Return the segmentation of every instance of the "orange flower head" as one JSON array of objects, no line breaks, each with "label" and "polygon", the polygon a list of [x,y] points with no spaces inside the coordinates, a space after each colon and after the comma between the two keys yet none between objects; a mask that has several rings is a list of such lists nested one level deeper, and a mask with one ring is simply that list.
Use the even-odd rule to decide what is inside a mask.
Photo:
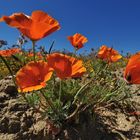
[{"label": "orange flower head", "polygon": [[18,71],[16,75],[16,82],[19,88],[19,92],[30,92],[28,91],[38,90],[45,87],[46,86],[46,82],[51,78],[53,71],[53,69],[48,66],[47,62],[41,61],[35,61],[37,62],[31,61]]},{"label": "orange flower head", "polygon": [[46,13],[42,11],[37,10],[37,11],[32,12],[32,15],[30,16],[28,16],[22,13],[16,13],[10,16],[3,16],[0,20],[1,21],[5,21],[9,26],[17,28],[22,34],[29,38],[33,41],[36,41],[41,39],[45,37],[59,29],[60,29],[60,25],[59,25],[58,21],[53,18]]},{"label": "orange flower head", "polygon": [[119,51],[117,51],[112,48],[108,48],[107,46],[103,45],[100,47],[99,53],[98,51],[98,58],[102,59],[110,63],[111,62],[115,62],[122,58],[122,56],[117,52]]},{"label": "orange flower head", "polygon": [[67,37],[71,44],[77,49],[79,49],[83,47],[83,44],[87,42],[88,40],[86,37],[78,33],[74,34],[73,36],[69,36]]},{"label": "orange flower head", "polygon": [[22,51],[18,48],[11,48],[13,49],[4,50],[0,50],[0,55],[4,57],[9,57],[17,53],[21,52]]},{"label": "orange flower head", "polygon": [[27,55],[29,57],[33,57],[34,56],[33,52],[28,52]]},{"label": "orange flower head", "polygon": [[77,60],[76,58],[68,56],[63,54],[58,53],[55,53],[51,54],[47,57],[48,63],[49,66],[53,68],[56,73],[57,76],[61,79],[69,78],[74,77],[80,77],[86,72],[86,68],[83,66],[83,62],[81,60]]},{"label": "orange flower head", "polygon": [[[36,55],[39,59],[42,59],[43,57],[41,53],[42,52],[37,52]],[[34,55],[34,53],[32,52],[30,52],[28,53],[27,54],[28,57],[33,57]]]},{"label": "orange flower head", "polygon": [[129,60],[127,65],[125,69],[124,76],[124,77],[128,83],[133,84],[140,84],[140,53],[138,53],[132,56],[131,57]]}]

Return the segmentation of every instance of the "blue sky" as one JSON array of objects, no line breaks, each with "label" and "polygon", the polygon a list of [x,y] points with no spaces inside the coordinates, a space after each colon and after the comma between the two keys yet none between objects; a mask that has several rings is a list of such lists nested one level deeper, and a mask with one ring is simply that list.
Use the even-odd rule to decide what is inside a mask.
[{"label": "blue sky", "polygon": [[[129,52],[134,53],[140,50],[140,0],[0,0],[0,16],[5,15],[10,15],[16,12],[22,12],[29,15],[35,10],[42,10],[46,12],[58,20],[61,26],[61,30],[58,31],[43,39],[36,44],[41,45],[48,47],[54,39],[55,41],[55,49],[62,49],[64,48],[68,50],[72,51],[73,49],[66,37],[75,33],[78,32],[84,35],[89,39],[88,43],[86,43],[84,48],[78,51],[83,53],[85,50],[90,51],[91,48],[97,48],[104,44],[113,47],[119,51],[123,50],[125,52]],[[14,44],[19,36],[19,32],[15,29],[9,27],[4,23],[0,23],[0,39],[7,40],[9,44]],[[31,47],[29,43],[29,47]]]}]

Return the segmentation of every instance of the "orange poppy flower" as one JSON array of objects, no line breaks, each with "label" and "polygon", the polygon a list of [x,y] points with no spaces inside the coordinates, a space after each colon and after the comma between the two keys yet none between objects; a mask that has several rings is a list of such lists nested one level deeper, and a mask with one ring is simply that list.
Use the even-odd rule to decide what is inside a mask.
[{"label": "orange poppy flower", "polygon": [[60,29],[60,26],[57,20],[54,19],[46,13],[40,10],[32,12],[32,13],[31,17],[26,15],[22,13],[16,13],[10,16],[3,16],[0,20],[1,21],[5,21],[9,26],[17,28],[22,34],[29,38],[33,41],[36,41],[41,39],[47,36],[57,30]]},{"label": "orange poppy flower", "polygon": [[48,65],[53,68],[56,73],[57,76],[61,79],[63,79],[73,77],[80,77],[86,72],[86,68],[83,66],[83,62],[80,60],[75,59],[77,58],[71,57],[63,54],[57,53],[53,53],[55,54],[51,54],[47,57],[48,63]]},{"label": "orange poppy flower", "polygon": [[98,53],[98,58],[105,60],[110,63],[111,62],[115,62],[122,58],[122,56],[117,52],[119,51],[117,51],[112,48],[108,48],[108,47],[104,45],[102,46],[101,47]]},{"label": "orange poppy flower", "polygon": [[77,49],[79,49],[83,47],[83,44],[87,42],[88,40],[86,37],[78,33],[77,33],[72,36],[68,36],[67,38],[73,46]]},{"label": "orange poppy flower", "polygon": [[[39,52],[37,52],[36,55],[39,59],[42,59],[43,57],[41,53]],[[30,52],[26,55],[29,57],[33,57],[34,56],[33,52]]]},{"label": "orange poppy flower", "polygon": [[16,82],[19,88],[19,92],[27,92],[35,90],[38,90],[46,86],[46,82],[51,78],[53,71],[53,69],[48,66],[47,62],[41,61],[35,61],[37,62],[31,61],[18,71],[16,75]]},{"label": "orange poppy flower", "polygon": [[4,57],[9,57],[17,53],[21,52],[22,51],[18,48],[11,48],[13,49],[4,50],[0,50],[0,55]]},{"label": "orange poppy flower", "polygon": [[30,52],[28,53],[27,54],[28,57],[33,57],[34,55],[34,53],[32,52]]},{"label": "orange poppy flower", "polygon": [[126,66],[124,74],[124,78],[126,79],[128,83],[133,84],[140,84],[140,53],[138,53],[132,56],[131,57],[128,62],[127,66]]}]

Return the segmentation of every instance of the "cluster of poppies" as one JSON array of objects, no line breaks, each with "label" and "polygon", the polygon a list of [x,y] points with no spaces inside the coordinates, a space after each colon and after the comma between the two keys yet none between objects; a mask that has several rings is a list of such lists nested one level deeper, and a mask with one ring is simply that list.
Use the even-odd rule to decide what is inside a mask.
[{"label": "cluster of poppies", "polygon": [[[16,75],[16,82],[18,86],[18,90],[21,92],[27,92],[35,90],[38,90],[45,87],[46,86],[46,82],[50,79],[54,71],[55,71],[56,75],[61,79],[65,79],[75,77],[80,77],[86,72],[86,68],[83,65],[83,64],[82,60],[79,60],[73,57],[69,56],[59,53],[54,53],[46,56],[46,61],[41,60],[37,61],[32,61],[28,63],[19,70]],[[58,21],[53,18],[46,13],[42,11],[34,11],[31,16],[28,16],[22,13],[17,13],[10,16],[3,16],[0,20],[1,21],[5,21],[9,26],[17,28],[21,33],[27,37],[33,42],[35,42],[39,40],[60,29],[60,25],[59,25]],[[81,48],[86,41],[87,43],[87,38],[82,35],[78,33],[77,33],[73,36],[69,36],[68,38],[73,46],[77,49]],[[6,50],[2,50],[0,51],[0,55],[3,57],[7,57],[15,54],[20,52],[20,49],[16,48],[11,48],[13,49]],[[30,52],[29,56],[33,56],[35,54],[31,53]]]},{"label": "cluster of poppies", "polygon": [[[38,90],[45,87],[46,86],[46,82],[50,79],[54,71],[58,77],[61,79],[64,79],[76,77],[80,77],[86,72],[86,68],[83,65],[83,64],[82,60],[78,60],[77,58],[69,56],[59,53],[53,53],[46,56],[46,61],[42,60],[37,61],[35,60],[28,63],[19,70],[16,75],[16,82],[18,86],[19,91],[22,92],[27,92],[35,90]],[[10,26],[18,29],[22,34],[28,38],[34,43],[43,38],[60,29],[60,25],[58,21],[46,13],[42,11],[34,11],[31,16],[28,16],[22,13],[16,13],[10,16],[3,16],[0,20],[1,22],[4,21]],[[140,72],[139,68],[140,64],[140,54],[137,54],[131,58],[130,59],[125,71],[125,77],[128,82],[137,84],[140,83],[139,77],[138,76]],[[118,61],[122,56],[115,50],[104,45],[102,45],[98,53],[98,58],[102,59],[108,62],[109,63]],[[86,37],[78,33],[77,33],[72,36],[70,36],[67,38],[75,49],[77,50],[83,47],[83,44],[87,42],[88,40]],[[7,57],[20,52],[21,50],[17,48],[12,48],[14,49],[4,50],[0,50],[0,56],[5,57]],[[29,55],[34,55],[33,53]]]},{"label": "cluster of poppies", "polygon": [[10,56],[20,52],[21,50],[18,48],[11,48],[13,49],[4,50],[0,50],[0,55],[4,57],[10,57]]}]

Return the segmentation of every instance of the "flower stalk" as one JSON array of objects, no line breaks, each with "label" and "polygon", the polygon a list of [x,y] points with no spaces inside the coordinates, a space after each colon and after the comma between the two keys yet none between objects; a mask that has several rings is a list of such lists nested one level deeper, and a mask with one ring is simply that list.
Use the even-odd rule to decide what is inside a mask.
[{"label": "flower stalk", "polygon": [[3,59],[5,58],[0,55],[0,57],[6,66],[9,72],[12,77],[13,82],[15,86],[16,88],[17,86],[15,80],[14,75],[8,63],[5,59]]},{"label": "flower stalk", "polygon": [[35,54],[36,56],[35,52],[36,54],[35,45],[35,41],[32,41],[32,45],[33,55],[34,62],[35,60]]}]

